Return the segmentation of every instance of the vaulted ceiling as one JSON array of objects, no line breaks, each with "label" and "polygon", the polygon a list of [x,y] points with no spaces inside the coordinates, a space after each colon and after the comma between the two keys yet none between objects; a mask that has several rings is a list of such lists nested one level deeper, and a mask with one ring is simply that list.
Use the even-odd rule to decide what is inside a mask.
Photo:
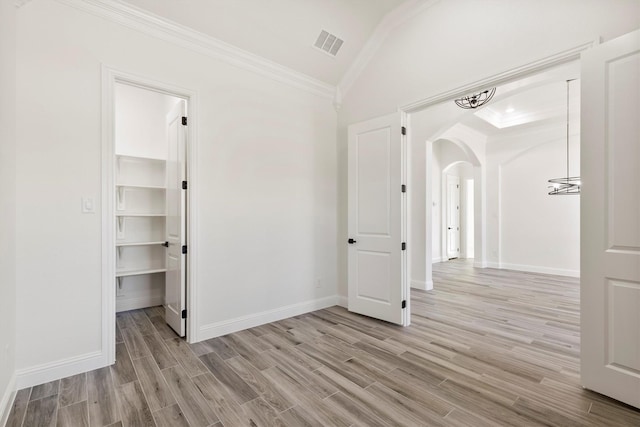
[{"label": "vaulted ceiling", "polygon": [[[187,1],[165,0],[125,0],[130,4],[159,16],[195,30],[329,84],[337,85],[383,18],[406,0],[191,0]],[[343,39],[344,43],[335,57],[313,47],[322,29]]]}]

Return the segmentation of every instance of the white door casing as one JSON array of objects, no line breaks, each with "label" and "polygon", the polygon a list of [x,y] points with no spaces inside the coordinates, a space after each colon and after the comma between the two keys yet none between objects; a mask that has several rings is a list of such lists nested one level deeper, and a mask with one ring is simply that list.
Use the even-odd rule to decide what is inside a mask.
[{"label": "white door casing", "polygon": [[582,176],[581,209],[581,381],[584,387],[640,408],[640,119],[640,29],[598,46],[582,54],[581,133],[581,172]]},{"label": "white door casing", "polygon": [[402,133],[400,114],[393,114],[349,126],[348,153],[348,239],[353,243],[343,242],[348,245],[348,310],[397,324],[408,325],[409,307],[403,308],[403,301],[407,301],[406,268],[406,252],[403,248],[406,219],[406,193],[402,193],[402,185],[405,181],[406,143]]},{"label": "white door casing", "polygon": [[166,167],[167,173],[166,204],[166,240],[168,244],[166,260],[165,315],[166,323],[180,336],[184,336],[186,323],[182,315],[186,302],[186,256],[181,249],[186,245],[186,191],[182,186],[182,182],[186,180],[186,136],[187,128],[182,122],[182,118],[186,116],[186,104],[185,100],[180,100],[167,116],[167,128],[168,150]]},{"label": "white door casing", "polygon": [[460,257],[460,178],[452,175],[447,175],[447,215],[446,222],[447,244],[447,255],[448,259],[451,259]]}]

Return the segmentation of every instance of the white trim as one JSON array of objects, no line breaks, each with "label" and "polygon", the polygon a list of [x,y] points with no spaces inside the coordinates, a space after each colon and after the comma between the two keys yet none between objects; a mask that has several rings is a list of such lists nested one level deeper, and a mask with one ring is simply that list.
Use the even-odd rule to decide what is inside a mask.
[{"label": "white trim", "polygon": [[133,310],[153,306],[158,306],[163,305],[164,301],[164,295],[146,295],[148,296],[143,296],[131,298],[120,298],[116,297],[116,313],[119,312]]},{"label": "white trim", "polygon": [[342,297],[336,295],[317,299],[269,310],[254,314],[247,315],[202,326],[199,330],[198,337],[200,340],[204,340],[232,333],[265,324],[333,306],[338,305]]},{"label": "white trim", "polygon": [[431,97],[400,107],[400,110],[409,113],[416,112],[441,102],[449,101],[456,98],[487,87],[497,86],[510,81],[535,73],[540,72],[546,69],[572,61],[580,58],[580,54],[598,44],[598,40],[592,40],[532,62],[464,85],[458,87],[448,91],[442,92]]},{"label": "white trim", "polygon": [[499,268],[502,269],[545,274],[564,276],[573,277],[580,277],[580,271],[578,270],[562,269],[542,266],[526,265],[517,264],[501,263]]},{"label": "white trim", "polygon": [[501,268],[500,263],[496,262],[487,262],[483,264],[479,262],[474,262],[474,267],[477,268],[490,268],[499,269]]},{"label": "white trim", "polygon": [[441,0],[409,0],[385,15],[348,69],[339,82],[338,86],[343,95],[346,95],[352,86],[370,62],[393,29],[435,4]]},{"label": "white trim", "polygon": [[339,295],[338,298],[338,305],[344,308],[347,308],[348,310],[348,297],[346,296]]},{"label": "white trim", "polygon": [[8,383],[6,388],[0,401],[0,426],[5,426],[7,422],[10,413],[15,399],[16,393],[16,376],[15,372],[14,372]]},{"label": "white trim", "polygon": [[238,48],[215,38],[123,2],[108,0],[56,0],[60,3],[100,17],[148,35],[177,45],[222,61],[242,69],[250,71],[299,89],[330,99],[335,96],[335,86],[321,81],[299,72]]},{"label": "white trim", "polygon": [[21,389],[53,381],[70,376],[100,368],[105,366],[105,360],[107,355],[100,351],[96,351],[90,353],[35,366],[30,368],[22,369],[16,371],[16,383],[17,389]]},{"label": "white trim", "polygon": [[103,269],[102,282],[102,346],[105,356],[105,366],[115,363],[115,316],[116,310],[115,279],[115,224],[113,220],[115,213],[114,201],[115,197],[114,96],[115,82],[127,84],[181,98],[187,100],[189,123],[187,135],[187,179],[189,183],[189,193],[187,211],[187,238],[190,248],[187,260],[187,311],[189,315],[187,319],[187,342],[192,343],[198,341],[197,316],[196,260],[192,254],[197,253],[198,230],[197,213],[198,190],[197,169],[197,151],[198,99],[197,92],[109,67],[102,64],[102,97],[103,101],[102,120],[102,260]]},{"label": "white trim", "polygon": [[432,263],[439,263],[445,261],[444,258],[440,257],[437,257],[432,259]]},{"label": "white trim", "polygon": [[411,288],[423,290],[429,290],[433,289],[433,281],[425,281],[411,280]]}]

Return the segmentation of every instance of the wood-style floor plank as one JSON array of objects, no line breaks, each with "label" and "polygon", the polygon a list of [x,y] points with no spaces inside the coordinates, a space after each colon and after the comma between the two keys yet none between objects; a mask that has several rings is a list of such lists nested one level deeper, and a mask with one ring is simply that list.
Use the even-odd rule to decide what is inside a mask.
[{"label": "wood-style floor plank", "polygon": [[139,382],[135,381],[117,387],[118,392],[117,394],[118,406],[122,421],[125,426],[136,427],[155,427],[156,425]]},{"label": "wood-style floor plank", "polygon": [[149,356],[132,361],[140,381],[141,387],[145,394],[151,411],[154,412],[176,403],[176,400],[169,387],[161,371],[153,359]]},{"label": "wood-style floor plank", "polygon": [[171,353],[161,338],[158,334],[151,334],[143,335],[143,339],[153,357],[161,370],[179,364],[175,358]]},{"label": "wood-style floor plank", "polygon": [[434,291],[411,291],[412,325],[404,328],[355,314],[340,307],[332,307],[190,345],[166,328],[161,306],[117,314],[117,365],[19,391],[9,415],[8,427],[68,425],[125,427],[135,425],[224,427],[253,425],[314,426],[491,426],[640,426],[640,411],[580,387],[580,345],[579,280],[571,278],[491,269],[475,269],[470,261],[458,260],[434,265]]},{"label": "wood-style floor plank", "polygon": [[87,373],[87,391],[88,397],[89,419],[91,426],[106,426],[120,420],[117,409],[116,396],[116,391],[111,378],[109,367],[105,367]]},{"label": "wood-style floor plank", "polygon": [[181,410],[178,404],[174,404],[153,413],[154,418],[157,426],[160,427],[189,427],[189,424]]},{"label": "wood-style floor plank", "polygon": [[63,407],[87,400],[86,373],[82,373],[77,375],[65,378],[61,380],[60,385],[59,397],[58,402],[60,407]]},{"label": "wood-style floor plank", "polygon": [[110,367],[113,380],[115,386],[118,386],[132,382],[137,380],[138,378],[135,371],[128,351],[124,343],[116,344],[116,363]]},{"label": "wood-style floor plank", "polygon": [[227,364],[215,353],[208,353],[200,358],[212,374],[232,392],[238,403],[243,404],[258,397],[258,394]]},{"label": "wood-style floor plank", "polygon": [[50,396],[35,400],[29,402],[23,423],[23,426],[27,427],[55,427],[57,420],[57,395],[50,395]]},{"label": "wood-style floor plank", "polygon": [[45,397],[53,396],[58,394],[59,390],[60,380],[53,381],[33,387],[30,396],[30,400],[36,400]]},{"label": "wood-style floor plank", "polygon": [[219,421],[218,417],[209,406],[206,400],[185,372],[183,368],[178,365],[164,370],[163,374],[173,394],[176,398],[186,418],[192,426],[206,427]]},{"label": "wood-style floor plank", "polygon": [[31,392],[31,388],[28,388],[17,391],[9,416],[5,427],[18,427],[22,426],[27,407],[29,401],[29,397]]},{"label": "wood-style floor plank", "polygon": [[89,418],[87,400],[79,402],[66,406],[58,408],[57,421],[57,427],[89,427]]}]

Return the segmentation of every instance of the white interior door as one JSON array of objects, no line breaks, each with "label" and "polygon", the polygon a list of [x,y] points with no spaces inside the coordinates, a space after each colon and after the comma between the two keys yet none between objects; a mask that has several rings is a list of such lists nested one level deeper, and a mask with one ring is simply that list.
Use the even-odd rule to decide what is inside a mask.
[{"label": "white interior door", "polygon": [[408,306],[406,309],[406,253],[404,239],[404,220],[406,199],[401,186],[404,181],[405,150],[399,113],[349,126],[348,155],[348,240],[343,243],[348,245],[348,310],[397,324],[408,324]]},{"label": "white interior door", "polygon": [[449,259],[458,258],[460,255],[460,180],[458,176],[447,175],[447,219],[446,223],[447,231],[447,255]]},{"label": "white interior door", "polygon": [[180,100],[167,116],[168,153],[166,166],[167,176],[166,201],[166,240],[168,244],[166,259],[165,318],[168,325],[181,336],[185,336],[186,298],[186,255],[186,225],[186,189],[183,189],[183,182],[186,182],[186,136],[187,128],[183,123],[183,117],[186,117],[186,101]]},{"label": "white interior door", "polygon": [[582,175],[581,210],[581,380],[584,387],[640,408],[640,119],[640,30],[595,47],[582,55],[581,134],[581,171]]}]

